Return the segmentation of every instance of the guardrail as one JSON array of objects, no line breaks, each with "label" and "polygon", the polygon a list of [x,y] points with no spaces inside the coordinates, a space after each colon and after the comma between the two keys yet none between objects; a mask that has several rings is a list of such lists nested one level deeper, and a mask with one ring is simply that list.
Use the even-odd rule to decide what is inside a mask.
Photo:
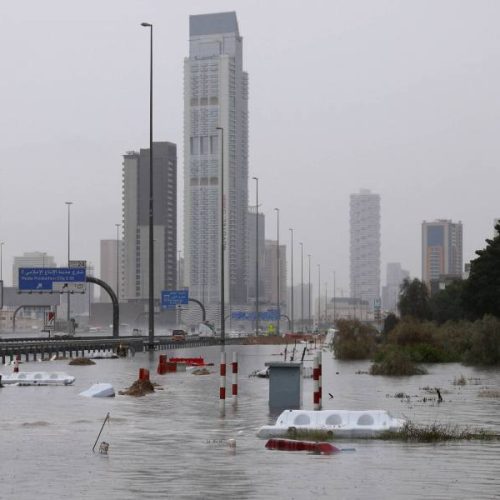
[{"label": "guardrail", "polygon": [[[6,339],[0,341],[0,357],[4,365],[7,360],[12,360],[17,357],[26,361],[33,360],[50,358],[55,355],[61,357],[84,356],[89,353],[96,352],[116,351],[119,347],[127,349],[132,354],[146,350],[149,344],[147,337],[95,337],[91,338],[85,337],[71,337],[73,338],[55,339],[26,338],[22,339]],[[162,350],[220,345],[220,338],[188,338],[181,341],[175,340],[171,337],[156,337],[154,344],[154,350]],[[237,338],[230,338],[224,342],[229,345],[236,345],[242,343],[243,339]]]}]

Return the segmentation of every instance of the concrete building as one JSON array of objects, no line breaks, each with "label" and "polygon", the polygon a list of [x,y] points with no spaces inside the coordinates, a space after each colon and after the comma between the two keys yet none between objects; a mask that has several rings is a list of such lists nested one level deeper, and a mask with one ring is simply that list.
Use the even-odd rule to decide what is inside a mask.
[{"label": "concrete building", "polygon": [[[250,207],[248,212],[247,225],[248,259],[247,267],[248,285],[248,290],[247,294],[249,303],[255,304],[256,294],[256,273],[257,275],[256,262],[257,245],[256,236],[257,226],[256,215],[256,211],[255,207]],[[265,246],[265,218],[264,214],[259,212],[258,217],[258,256],[259,278],[259,302],[265,302],[264,283],[265,272],[264,268]]]},{"label": "concrete building", "polygon": [[[265,240],[263,272],[263,294],[267,303],[273,306],[277,305],[278,295],[278,266],[277,245],[275,240]],[[285,310],[287,287],[287,272],[286,245],[279,245],[279,279],[280,299],[281,309]]]},{"label": "concrete building", "polygon": [[351,298],[360,299],[367,302],[369,308],[373,309],[376,302],[380,300],[380,249],[381,245],[380,226],[380,195],[373,193],[369,190],[361,189],[359,193],[350,195],[350,276]]},{"label": "concrete building", "polygon": [[399,298],[400,287],[405,278],[409,278],[409,271],[403,270],[400,263],[388,263],[386,269],[386,284],[382,289],[382,309],[388,312],[397,313],[398,311],[397,306]]},{"label": "concrete building", "polygon": [[448,276],[461,279],[463,270],[463,248],[462,241],[463,237],[462,222],[455,223],[450,220],[443,220],[428,222],[424,221],[422,224],[422,279],[428,286],[431,290],[431,281],[435,280],[439,280],[444,276]]},{"label": "concrete building", "polygon": [[[130,152],[124,155],[123,168],[123,217],[122,226],[123,230],[122,275],[123,281],[120,300],[136,300],[147,301],[149,294],[149,183],[150,149],[141,149],[140,152]],[[153,191],[154,285],[155,300],[159,300],[162,289],[176,289],[177,267],[177,160],[176,145],[169,142],[154,142],[153,147]],[[111,257],[112,268],[115,268],[116,257]]]},{"label": "concrete building", "polygon": [[[34,252],[25,252],[22,256],[18,256],[14,257],[13,263],[12,274],[12,282],[14,288],[18,288],[19,278],[19,268],[30,267],[57,267],[53,256],[49,256],[47,253],[43,252],[36,251]],[[64,265],[68,264],[65,261]]]},{"label": "concrete building", "polygon": [[190,16],[190,41],[189,56],[184,63],[184,238],[185,278],[191,297],[201,300],[208,306],[220,307],[221,203],[221,171],[223,166],[224,199],[225,283],[225,301],[228,305],[247,304],[247,286],[248,246],[247,237],[248,199],[248,75],[243,71],[242,52],[243,42],[239,32],[236,14],[232,12],[222,13]]},{"label": "concrete building", "polygon": [[[119,300],[123,297],[122,270],[121,261],[123,257],[123,241],[115,239],[106,239],[100,241],[100,278],[108,284],[114,291],[116,293]],[[108,293],[100,287],[99,302],[109,303],[111,300]]]}]

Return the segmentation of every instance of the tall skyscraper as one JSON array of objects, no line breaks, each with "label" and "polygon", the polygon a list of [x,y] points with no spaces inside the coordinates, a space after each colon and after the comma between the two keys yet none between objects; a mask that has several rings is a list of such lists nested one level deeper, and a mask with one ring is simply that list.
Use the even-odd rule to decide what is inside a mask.
[{"label": "tall skyscraper", "polygon": [[[122,262],[123,294],[119,300],[148,299],[149,293],[149,184],[150,149],[141,149],[140,152],[130,152],[124,155],[123,168],[123,244]],[[162,289],[176,289],[177,262],[177,166],[176,145],[169,142],[154,142],[153,147],[153,193],[154,283],[154,298],[158,300]]]},{"label": "tall skyscraper", "polygon": [[462,222],[454,223],[450,220],[437,220],[433,222],[428,222],[424,221],[422,224],[422,280],[430,287],[431,281],[440,279],[443,275],[461,277],[463,269],[462,228]]},{"label": "tall skyscraper", "polygon": [[351,298],[366,300],[370,309],[374,308],[375,303],[380,297],[380,249],[381,245],[380,228],[380,195],[373,193],[369,190],[361,189],[359,193],[351,194],[350,199],[350,276]]},{"label": "tall skyscraper", "polygon": [[222,167],[224,184],[225,302],[231,304],[245,304],[247,300],[247,262],[248,258],[247,227],[248,199],[248,77],[242,68],[242,44],[235,12],[190,16],[190,49],[184,65],[184,238],[185,278],[191,297],[198,299],[207,305],[220,303],[221,208],[221,173]]}]

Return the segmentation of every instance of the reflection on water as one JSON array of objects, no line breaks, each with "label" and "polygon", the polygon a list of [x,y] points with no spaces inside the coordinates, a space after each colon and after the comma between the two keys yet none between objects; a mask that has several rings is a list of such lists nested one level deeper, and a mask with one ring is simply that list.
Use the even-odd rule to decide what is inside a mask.
[{"label": "reflection on water", "polygon": [[[96,382],[111,382],[117,391],[129,386],[136,378],[140,366],[156,371],[157,356],[150,362],[148,354],[138,354],[132,359],[98,360],[94,367],[68,366],[64,361],[50,362],[50,369],[61,370],[76,376],[75,385],[67,387],[6,387],[0,390],[0,451],[2,484],[0,498],[32,499],[79,498],[208,498],[255,499],[366,498],[494,498],[499,492],[500,442],[456,442],[430,445],[372,441],[341,442],[340,447],[357,449],[331,456],[321,456],[265,450],[265,441],[255,437],[256,428],[273,421],[268,409],[268,380],[247,376],[255,370],[263,368],[266,361],[279,359],[280,346],[231,346],[227,351],[237,350],[239,354],[239,402],[235,409],[228,401],[225,418],[220,418],[218,408],[218,366],[213,366],[211,375],[199,376],[183,373],[151,377],[165,389],[142,398],[118,397],[104,400],[83,398],[77,394]],[[323,358],[323,408],[356,409],[386,409],[419,423],[446,423],[485,428],[500,433],[500,399],[477,397],[481,388],[500,388],[500,370],[479,370],[455,364],[430,366],[428,375],[398,378],[374,377],[355,373],[368,370],[369,362],[338,362],[325,352]],[[112,416],[100,439],[110,443],[109,455],[93,454],[91,450],[107,411]],[[180,355],[203,355],[207,361],[218,363],[219,347],[208,347],[174,352]],[[312,410],[312,381],[304,381],[304,407]],[[432,389],[440,387],[445,402],[438,404]],[[453,385],[453,381],[462,375],[472,383]],[[236,449],[231,449],[226,443],[229,438],[236,439]],[[26,363],[22,369],[35,369],[39,363]],[[406,397],[393,397],[402,392]]]}]

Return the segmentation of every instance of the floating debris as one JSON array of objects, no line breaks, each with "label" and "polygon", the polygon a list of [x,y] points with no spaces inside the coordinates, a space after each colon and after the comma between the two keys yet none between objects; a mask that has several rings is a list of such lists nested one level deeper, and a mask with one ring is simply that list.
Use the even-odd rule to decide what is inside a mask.
[{"label": "floating debris", "polygon": [[467,384],[467,381],[463,374],[459,376],[461,377],[455,377],[453,381],[453,385],[457,386],[463,386]]},{"label": "floating debris", "polygon": [[191,371],[192,374],[195,375],[207,375],[211,373],[207,368],[201,367],[203,368],[196,368]]},{"label": "floating debris", "polygon": [[78,357],[80,358],[75,358],[70,361],[69,364],[70,365],[85,366],[91,365],[95,365],[96,363],[91,359],[83,357]]},{"label": "floating debris", "polygon": [[142,380],[138,379],[130,387],[122,391],[119,391],[118,395],[127,395],[137,397],[141,397],[147,394],[155,392],[155,389],[152,383],[148,380]]},{"label": "floating debris", "polygon": [[461,428],[458,426],[447,424],[439,424],[435,423],[428,425],[424,425],[420,426],[409,421],[407,421],[400,430],[391,431],[386,431],[379,436],[379,439],[388,440],[398,440],[408,442],[434,442],[458,440],[487,440],[500,439],[500,436],[484,430],[472,430],[468,428]]},{"label": "floating debris", "polygon": [[478,397],[491,398],[500,398],[500,390],[494,389],[483,389],[479,392]]}]

